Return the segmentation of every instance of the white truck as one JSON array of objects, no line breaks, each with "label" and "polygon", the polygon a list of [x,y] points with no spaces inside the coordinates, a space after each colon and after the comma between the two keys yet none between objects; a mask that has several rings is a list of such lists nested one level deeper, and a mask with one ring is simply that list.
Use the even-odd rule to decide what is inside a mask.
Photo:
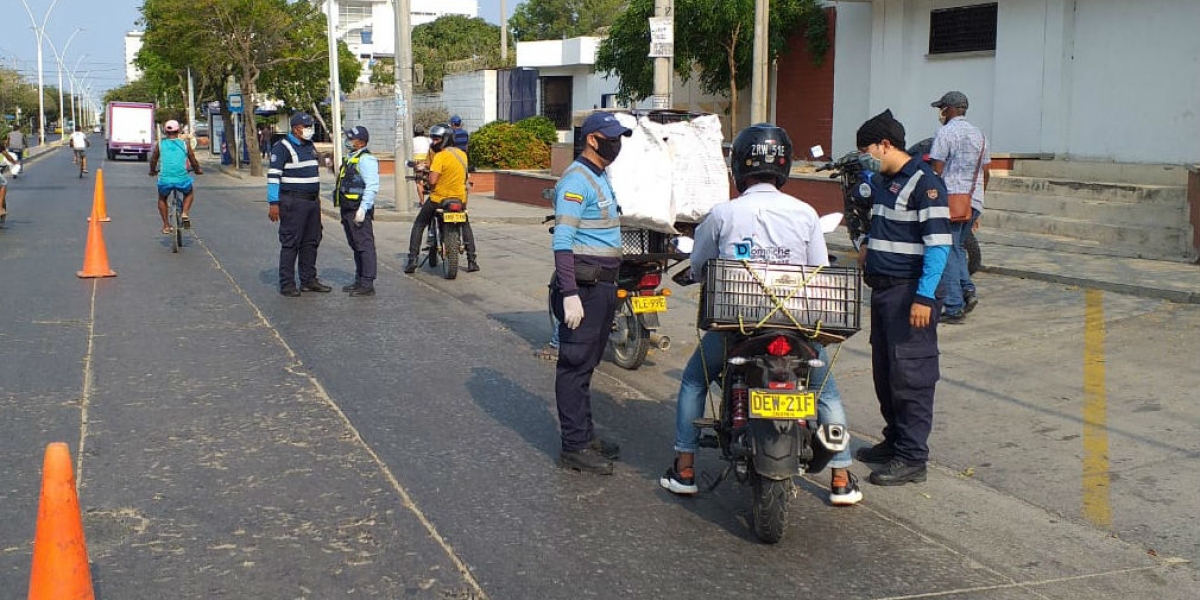
[{"label": "white truck", "polygon": [[136,156],[139,161],[147,161],[153,146],[155,134],[155,104],[136,102],[110,102],[107,106],[106,133],[106,146],[108,159],[113,160],[118,156]]}]

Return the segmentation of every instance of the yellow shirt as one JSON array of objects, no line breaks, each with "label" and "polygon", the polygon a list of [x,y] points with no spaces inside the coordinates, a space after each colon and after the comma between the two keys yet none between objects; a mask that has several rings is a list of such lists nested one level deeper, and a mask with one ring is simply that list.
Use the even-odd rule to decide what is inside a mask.
[{"label": "yellow shirt", "polygon": [[439,173],[439,178],[431,193],[431,200],[437,204],[448,198],[459,199],[465,203],[467,196],[466,184],[467,172],[467,157],[460,149],[451,147],[433,154],[430,171]]}]

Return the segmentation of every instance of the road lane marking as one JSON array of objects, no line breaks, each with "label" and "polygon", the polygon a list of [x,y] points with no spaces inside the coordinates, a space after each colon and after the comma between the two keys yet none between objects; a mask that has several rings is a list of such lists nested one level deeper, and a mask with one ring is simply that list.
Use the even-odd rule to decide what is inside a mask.
[{"label": "road lane marking", "polygon": [[80,486],[83,480],[83,462],[85,446],[88,433],[90,399],[94,382],[93,358],[94,354],[96,300],[99,280],[94,278],[91,281],[93,285],[90,302],[89,315],[86,322],[87,332],[87,347],[84,359],[81,387],[80,404],[81,408],[79,442],[78,440],[75,474],[76,486]]},{"label": "road lane marking", "polygon": [[1103,292],[1099,290],[1086,290],[1085,295],[1084,369],[1083,440],[1084,454],[1082,464],[1082,513],[1084,518],[1095,525],[1106,528],[1111,527],[1112,519],[1110,499],[1110,468],[1107,429],[1106,382],[1104,346],[1105,342],[1105,327],[1103,305]]},{"label": "road lane marking", "polygon": [[227,270],[203,240],[194,235],[195,240],[204,250],[216,266],[255,314],[264,327],[275,337],[292,361],[292,365],[285,365],[284,369],[288,372],[307,379],[319,396],[339,418],[358,444],[371,458],[399,496],[403,507],[412,513],[431,538],[445,553],[464,580],[474,592],[473,600],[488,600],[489,596],[474,577],[469,568],[421,509],[387,464],[364,439],[361,433],[314,375],[303,367],[303,362],[244,289]]},{"label": "road lane marking", "polygon": [[1179,564],[1187,564],[1187,560],[1181,561],[1176,560],[1166,562],[1160,565],[1152,565],[1128,568],[1102,572],[1055,578],[1025,581],[1012,583],[943,590],[909,595],[878,597],[872,600],[914,600],[919,599],[961,595],[979,592],[1009,589],[1022,589],[1036,593],[1033,588],[1098,578],[1149,571],[1165,570]]}]

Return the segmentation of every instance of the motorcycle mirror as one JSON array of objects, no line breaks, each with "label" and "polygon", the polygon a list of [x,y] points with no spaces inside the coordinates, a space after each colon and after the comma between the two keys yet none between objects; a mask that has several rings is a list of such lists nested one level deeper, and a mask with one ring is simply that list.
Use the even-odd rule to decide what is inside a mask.
[{"label": "motorcycle mirror", "polygon": [[412,168],[416,165],[415,161],[411,160],[407,160],[405,163],[407,167]]},{"label": "motorcycle mirror", "polygon": [[687,236],[679,236],[670,240],[679,254],[689,254],[692,252],[694,245],[694,239]]},{"label": "motorcycle mirror", "polygon": [[825,155],[822,145],[815,145],[810,148],[810,153],[811,157],[815,160],[819,160]]},{"label": "motorcycle mirror", "polygon": [[831,233],[839,226],[843,218],[843,213],[839,212],[833,212],[820,217],[820,224],[823,233]]}]

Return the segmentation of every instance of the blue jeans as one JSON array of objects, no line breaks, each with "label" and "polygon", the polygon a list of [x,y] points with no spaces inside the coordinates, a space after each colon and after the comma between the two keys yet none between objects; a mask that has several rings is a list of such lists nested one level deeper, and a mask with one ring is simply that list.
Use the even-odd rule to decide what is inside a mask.
[{"label": "blue jeans", "polygon": [[[707,332],[702,336],[700,344],[689,360],[683,372],[677,403],[675,451],[693,454],[697,451],[700,431],[692,422],[704,416],[706,391],[713,381],[721,374],[724,364],[726,334],[719,332]],[[830,358],[824,346],[818,346],[820,358],[826,365],[810,372],[810,381],[812,390],[821,390],[824,381],[824,388],[818,399],[818,423],[846,425],[846,416],[837,385],[830,371]],[[848,444],[846,449],[834,455],[828,466],[832,468],[845,468],[853,464]]]},{"label": "blue jeans", "polygon": [[969,232],[980,215],[980,211],[973,209],[970,221],[951,224],[952,245],[945,269],[939,284],[938,296],[944,296],[944,312],[948,314],[957,314],[962,312],[965,306],[964,293],[975,291],[975,286],[970,277],[967,260],[967,254],[963,244],[965,235]]}]

